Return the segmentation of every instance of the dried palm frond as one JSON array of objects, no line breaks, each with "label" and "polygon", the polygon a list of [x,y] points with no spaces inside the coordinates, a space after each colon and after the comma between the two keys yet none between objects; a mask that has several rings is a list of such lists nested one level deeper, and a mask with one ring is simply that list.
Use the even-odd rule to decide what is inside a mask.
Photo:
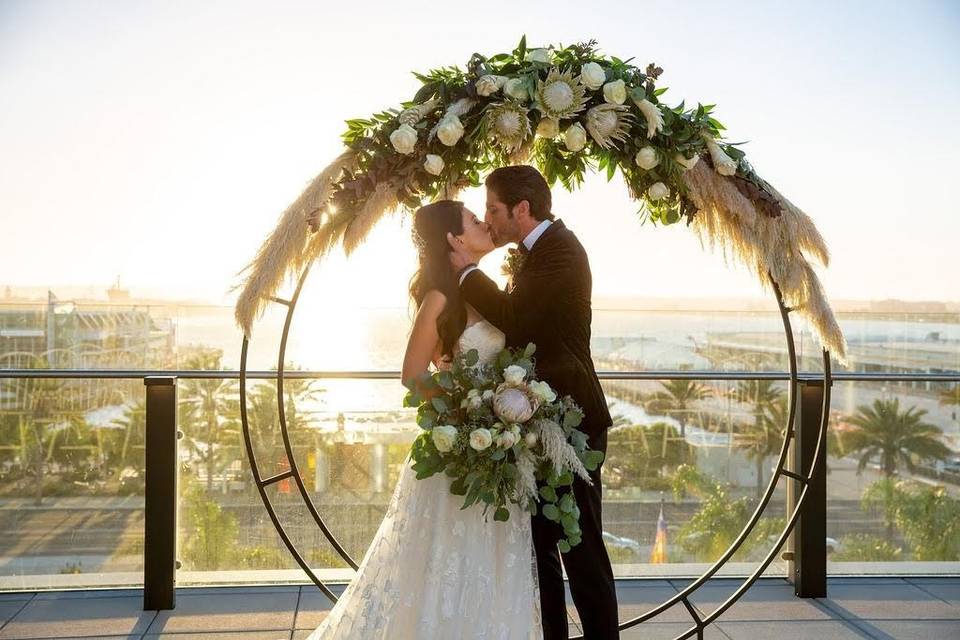
[{"label": "dried palm frond", "polygon": [[829,255],[824,242],[809,217],[770,187],[770,191],[778,198],[783,208],[782,215],[775,217],[759,214],[753,203],[736,188],[731,180],[714,171],[703,161],[681,174],[689,190],[689,197],[698,210],[691,226],[700,239],[712,248],[721,246],[725,263],[731,256],[755,272],[764,287],[769,286],[768,276],[779,286],[785,304],[793,309],[809,323],[823,346],[831,351],[840,363],[846,363],[847,345],[831,308],[825,297],[819,280],[808,261],[804,251],[825,263]]},{"label": "dried palm frond", "polygon": [[278,289],[285,275],[300,270],[307,261],[308,255],[304,253],[308,227],[306,219],[307,214],[325,205],[329,197],[331,188],[344,170],[356,167],[356,153],[348,149],[315,177],[301,194],[284,212],[274,230],[261,245],[254,258],[237,275],[248,274],[243,282],[232,287],[230,291],[243,287],[234,309],[235,319],[246,337],[250,337],[252,324]]}]

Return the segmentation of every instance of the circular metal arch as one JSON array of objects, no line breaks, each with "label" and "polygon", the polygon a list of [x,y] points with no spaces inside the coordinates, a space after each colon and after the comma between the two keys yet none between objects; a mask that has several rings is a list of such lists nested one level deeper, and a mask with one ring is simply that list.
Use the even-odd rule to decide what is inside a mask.
[{"label": "circular metal arch", "polygon": [[[768,272],[785,331],[789,370],[788,387],[788,408],[783,441],[773,474],[754,511],[741,531],[728,548],[710,567],[681,591],[643,614],[629,620],[620,622],[620,630],[631,628],[653,618],[678,605],[682,605],[692,617],[693,625],[673,640],[682,640],[693,637],[702,638],[706,626],[715,621],[753,585],[773,560],[794,528],[807,495],[811,478],[818,471],[815,466],[821,449],[825,444],[830,402],[831,376],[831,362],[829,350],[822,349],[823,372],[822,377],[824,391],[818,432],[813,459],[815,464],[806,472],[793,473],[785,469],[790,442],[796,436],[794,423],[798,400],[797,354],[789,314],[792,310],[784,304],[780,288]],[[284,479],[292,478],[310,514],[327,539],[343,559],[356,571],[359,566],[330,530],[312,500],[303,481],[295,459],[286,421],[283,396],[285,359],[288,335],[296,305],[310,268],[309,263],[299,276],[293,295],[289,300],[275,297],[270,300],[287,308],[285,320],[278,350],[276,381],[278,420],[289,469],[264,479],[258,466],[250,434],[246,400],[247,360],[249,339],[245,336],[242,343],[240,365],[240,403],[242,430],[246,450],[254,480],[266,510],[284,544],[314,584],[335,604],[337,597],[312,570],[286,532],[266,491],[267,486]],[[761,517],[781,478],[789,478],[803,486],[783,530],[768,553],[755,569],[724,602],[706,616],[699,616],[689,598],[722,567],[742,545]],[[570,640],[583,640],[583,635],[572,636]]]}]

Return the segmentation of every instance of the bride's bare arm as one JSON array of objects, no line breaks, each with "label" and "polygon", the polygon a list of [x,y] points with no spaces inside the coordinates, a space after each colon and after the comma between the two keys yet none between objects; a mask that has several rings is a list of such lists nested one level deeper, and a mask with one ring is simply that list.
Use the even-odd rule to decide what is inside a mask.
[{"label": "bride's bare arm", "polygon": [[[417,312],[405,352],[401,376],[404,385],[410,388],[410,384],[416,384],[420,377],[427,372],[432,361],[437,352],[440,339],[436,324],[437,319],[443,310],[446,303],[446,298],[440,291],[432,290],[427,292]],[[418,386],[417,392],[423,392],[422,388]]]}]

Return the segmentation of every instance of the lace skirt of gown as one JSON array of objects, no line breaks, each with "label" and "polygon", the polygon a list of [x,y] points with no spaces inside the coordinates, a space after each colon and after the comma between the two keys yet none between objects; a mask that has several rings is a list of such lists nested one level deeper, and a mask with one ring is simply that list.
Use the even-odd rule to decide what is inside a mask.
[{"label": "lace skirt of gown", "polygon": [[542,632],[535,554],[532,545],[529,513],[511,504],[508,522],[495,522],[490,508],[484,521],[482,504],[460,510],[464,498],[449,493],[450,478],[442,473],[417,481],[408,454],[383,520],[354,577],[325,620],[309,635],[308,640],[384,639],[399,640],[540,640]]}]

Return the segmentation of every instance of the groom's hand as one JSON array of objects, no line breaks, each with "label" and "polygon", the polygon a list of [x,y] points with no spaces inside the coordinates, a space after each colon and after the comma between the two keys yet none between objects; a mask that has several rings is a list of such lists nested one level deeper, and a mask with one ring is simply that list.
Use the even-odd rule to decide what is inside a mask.
[{"label": "groom's hand", "polygon": [[460,239],[456,238],[452,233],[448,232],[447,239],[452,249],[450,256],[450,261],[455,273],[459,274],[464,269],[468,266],[474,264],[473,258],[469,251]]}]

